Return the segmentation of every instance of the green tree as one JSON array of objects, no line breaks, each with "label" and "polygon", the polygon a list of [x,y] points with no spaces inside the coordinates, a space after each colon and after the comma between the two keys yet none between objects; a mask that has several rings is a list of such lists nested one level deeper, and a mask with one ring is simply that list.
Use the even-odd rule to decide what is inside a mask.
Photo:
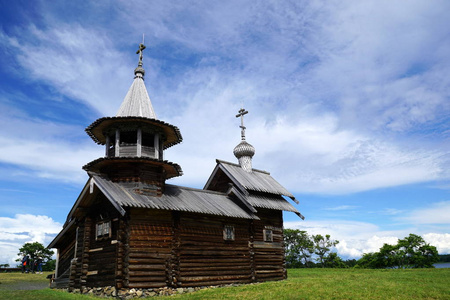
[{"label": "green tree", "polygon": [[[34,243],[25,243],[19,250],[19,251],[18,255],[22,257],[27,254],[33,262],[36,258],[41,257],[42,257],[44,265],[47,261],[51,260],[51,258],[54,253],[53,251],[49,249],[44,247],[41,243],[37,242],[32,242]],[[21,261],[21,258],[16,260],[17,261]]]},{"label": "green tree", "polygon": [[312,241],[306,231],[302,231],[297,229],[284,229],[284,241],[286,256],[286,263],[288,268],[294,267],[299,267],[303,264],[305,267],[309,267],[311,261],[311,256],[314,250]]},{"label": "green tree", "polygon": [[332,247],[335,247],[339,242],[339,241],[331,239],[330,235],[327,235],[323,236],[319,234],[315,235],[313,235],[312,238],[314,248],[314,252],[317,256],[317,261],[320,262],[321,266],[325,268],[324,259],[326,258]]},{"label": "green tree", "polygon": [[43,271],[51,271],[55,270],[56,264],[56,260],[52,259],[49,260],[43,264]]},{"label": "green tree", "polygon": [[346,268],[348,267],[346,263],[334,252],[332,252],[324,258],[324,261],[325,267],[330,268]]},{"label": "green tree", "polygon": [[384,244],[378,252],[364,254],[362,258],[358,261],[357,266],[364,268],[432,268],[434,263],[439,262],[439,256],[436,247],[430,245],[425,242],[422,237],[414,234],[411,234],[403,239],[399,239],[396,245]]},{"label": "green tree", "polygon": [[439,261],[439,256],[436,247],[430,245],[426,243],[424,239],[420,236],[414,234],[410,234],[409,236],[399,240],[397,244],[397,250],[398,268],[429,268],[433,267],[433,264]]}]

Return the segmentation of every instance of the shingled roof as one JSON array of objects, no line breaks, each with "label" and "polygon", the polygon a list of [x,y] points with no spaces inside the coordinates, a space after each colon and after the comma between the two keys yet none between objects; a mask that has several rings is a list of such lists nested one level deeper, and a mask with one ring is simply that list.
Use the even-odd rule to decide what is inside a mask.
[{"label": "shingled roof", "polygon": [[245,196],[245,200],[252,206],[256,208],[263,208],[281,210],[294,212],[304,220],[304,217],[298,210],[283,197],[284,196],[291,198],[295,203],[299,204],[292,193],[291,193],[274,179],[269,172],[254,169],[250,172],[245,171],[237,164],[232,163],[220,160],[216,160],[217,164],[206,184],[204,188],[206,190],[214,190],[213,184],[215,180],[223,180],[218,177],[227,177],[231,184],[237,187]]},{"label": "shingled roof", "polygon": [[118,117],[131,117],[129,116],[138,117],[143,117],[153,119],[157,119],[156,115],[153,108],[152,104],[145,86],[143,77],[140,73],[136,73],[134,80],[119,109],[116,115]]}]

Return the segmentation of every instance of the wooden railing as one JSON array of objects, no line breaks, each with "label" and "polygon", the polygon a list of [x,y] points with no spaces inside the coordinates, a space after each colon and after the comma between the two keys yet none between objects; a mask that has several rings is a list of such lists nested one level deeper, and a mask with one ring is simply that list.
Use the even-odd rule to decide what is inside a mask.
[{"label": "wooden railing", "polygon": [[[119,150],[119,156],[126,157],[136,157],[137,155],[137,144],[121,144]],[[155,149],[154,147],[145,146],[141,146],[141,156],[146,157],[156,158],[156,154]],[[113,147],[108,150],[108,157],[115,157],[115,148]]]}]

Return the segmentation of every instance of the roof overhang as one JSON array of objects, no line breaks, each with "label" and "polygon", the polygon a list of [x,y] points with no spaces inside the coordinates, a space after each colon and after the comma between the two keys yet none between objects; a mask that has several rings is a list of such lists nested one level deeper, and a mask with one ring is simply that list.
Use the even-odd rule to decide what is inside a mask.
[{"label": "roof overhang", "polygon": [[131,123],[138,123],[146,125],[150,125],[158,128],[162,130],[167,138],[163,142],[163,149],[166,149],[181,142],[182,142],[182,136],[180,131],[178,127],[162,121],[156,119],[152,119],[144,117],[130,116],[125,116],[123,117],[105,117],[98,119],[88,126],[85,130],[90,137],[97,143],[103,145],[106,143],[106,139],[105,132],[109,129],[113,127],[117,127],[126,126]]},{"label": "roof overhang", "polygon": [[162,167],[165,171],[167,179],[183,175],[182,169],[178,164],[170,162],[166,160],[160,160],[148,157],[104,157],[95,160],[83,166],[84,170],[93,172],[97,173],[102,172],[105,168],[116,165],[118,163],[150,163],[153,165]]}]

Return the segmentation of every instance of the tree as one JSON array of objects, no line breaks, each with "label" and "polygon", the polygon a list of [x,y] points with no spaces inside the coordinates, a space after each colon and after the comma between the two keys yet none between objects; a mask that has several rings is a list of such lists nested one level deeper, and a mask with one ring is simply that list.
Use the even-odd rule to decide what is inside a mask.
[{"label": "tree", "polygon": [[309,267],[311,256],[314,252],[313,243],[306,231],[295,230],[291,229],[284,229],[284,242],[286,254],[286,263],[288,268],[300,267],[303,263],[305,267]]},{"label": "tree", "polygon": [[[33,262],[36,258],[41,257],[42,257],[44,265],[47,261],[51,260],[51,258],[54,253],[53,251],[46,248],[40,243],[38,242],[34,242],[32,243],[25,243],[19,250],[19,251],[18,255],[23,257],[24,255],[28,255]],[[17,261],[21,261],[21,258],[16,260]]]},{"label": "tree", "polygon": [[332,240],[329,235],[325,235],[325,237],[319,234],[315,235],[313,235],[312,238],[314,249],[314,253],[318,256],[317,261],[320,262],[321,266],[325,268],[324,259],[326,258],[332,247],[336,246],[336,245],[340,242],[336,240]]},{"label": "tree", "polygon": [[334,252],[331,252],[329,255],[324,258],[324,263],[325,267],[330,268],[348,268],[347,264]]},{"label": "tree", "polygon": [[52,259],[48,260],[43,266],[43,271],[51,271],[55,270],[56,264],[56,260]]},{"label": "tree", "polygon": [[358,267],[369,268],[432,268],[434,263],[439,262],[439,256],[436,247],[430,245],[425,242],[422,237],[414,234],[411,234],[403,239],[399,239],[396,245],[384,244],[378,252],[364,254],[362,258],[358,262]]},{"label": "tree", "polygon": [[433,264],[439,261],[439,256],[436,247],[430,245],[426,243],[422,237],[414,234],[410,234],[409,236],[399,240],[397,245],[398,249],[397,255],[398,259],[398,266],[401,268],[429,268],[433,267]]}]

